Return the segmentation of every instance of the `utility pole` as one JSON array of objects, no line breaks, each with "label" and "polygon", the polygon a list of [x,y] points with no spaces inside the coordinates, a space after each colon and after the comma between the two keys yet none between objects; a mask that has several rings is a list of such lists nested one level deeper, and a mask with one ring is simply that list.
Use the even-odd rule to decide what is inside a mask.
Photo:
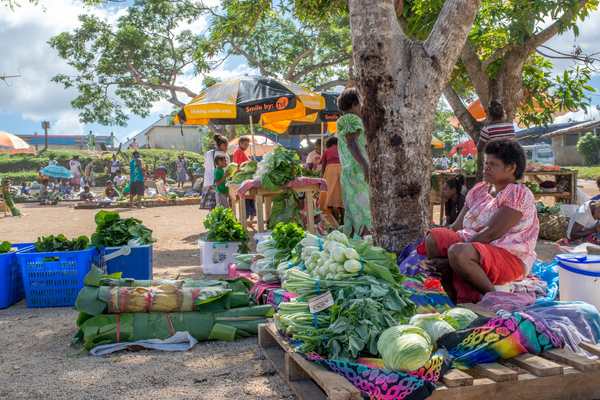
[{"label": "utility pole", "polygon": [[42,128],[44,129],[45,133],[45,148],[47,151],[48,147],[48,130],[50,127],[50,122],[48,121],[43,121],[42,124]]}]

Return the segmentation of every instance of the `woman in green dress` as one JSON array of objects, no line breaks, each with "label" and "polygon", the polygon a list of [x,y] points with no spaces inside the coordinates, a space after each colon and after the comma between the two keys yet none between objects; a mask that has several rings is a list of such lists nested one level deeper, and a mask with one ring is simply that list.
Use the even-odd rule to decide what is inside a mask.
[{"label": "woman in green dress", "polygon": [[351,235],[355,233],[361,236],[369,235],[371,230],[370,196],[369,179],[369,166],[365,156],[365,139],[362,121],[360,117],[361,112],[359,99],[355,88],[348,88],[337,99],[338,108],[344,115],[337,120],[338,149],[340,162],[342,166],[341,181],[343,201],[346,213],[344,219],[344,233]]}]

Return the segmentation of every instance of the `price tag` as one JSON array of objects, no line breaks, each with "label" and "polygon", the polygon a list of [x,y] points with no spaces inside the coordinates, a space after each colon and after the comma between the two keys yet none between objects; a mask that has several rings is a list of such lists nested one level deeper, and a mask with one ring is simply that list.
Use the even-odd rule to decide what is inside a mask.
[{"label": "price tag", "polygon": [[332,296],[330,291],[327,292],[319,296],[309,299],[308,302],[310,312],[314,314],[333,306],[335,304]]}]

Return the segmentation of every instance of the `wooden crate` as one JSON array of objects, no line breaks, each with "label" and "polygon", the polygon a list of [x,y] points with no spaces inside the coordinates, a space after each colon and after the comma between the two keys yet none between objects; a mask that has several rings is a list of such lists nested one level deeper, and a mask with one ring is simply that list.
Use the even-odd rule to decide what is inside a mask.
[{"label": "wooden crate", "polygon": [[[537,356],[530,354],[522,354],[499,363],[478,364],[471,370],[465,372],[452,368],[438,381],[436,390],[429,399],[434,400],[460,400],[553,399],[575,400],[584,399],[600,399],[600,362],[573,353],[567,349],[550,349]],[[317,364],[307,360],[292,350],[286,340],[277,330],[274,323],[271,319],[268,323],[259,326],[259,344],[264,354],[274,366],[276,370],[300,400],[327,399],[360,399],[360,393],[349,381]],[[495,313],[472,304],[461,305],[470,309],[480,316],[497,317]],[[580,347],[592,354],[600,356],[600,346],[581,343]]]},{"label": "wooden crate", "polygon": [[270,320],[265,324],[259,325],[258,335],[259,345],[265,356],[273,365],[276,371],[300,400],[358,400],[362,399],[360,392],[351,383],[341,376],[330,371],[318,364],[307,360],[292,350],[286,340],[277,330],[274,321]]}]

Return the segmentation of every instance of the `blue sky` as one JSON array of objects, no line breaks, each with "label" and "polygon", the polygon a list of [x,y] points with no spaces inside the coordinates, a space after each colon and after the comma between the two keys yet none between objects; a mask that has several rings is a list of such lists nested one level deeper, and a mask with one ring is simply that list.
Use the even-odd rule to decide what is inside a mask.
[{"label": "blue sky", "polygon": [[[87,11],[78,0],[42,0],[45,10],[27,4],[13,12],[0,6],[0,76],[21,74],[21,78],[7,79],[9,86],[0,81],[0,130],[18,134],[42,133],[41,122],[47,119],[51,124],[50,134],[81,135],[91,130],[98,134],[109,134],[114,131],[118,139],[130,138],[159,119],[160,114],[168,114],[173,106],[164,100],[155,105],[150,116],[145,119],[132,115],[127,127],[106,127],[95,124],[83,124],[79,122],[78,112],[71,108],[70,102],[77,94],[75,89],[64,90],[63,86],[50,81],[51,77],[59,73],[72,73],[71,69],[47,43],[50,38],[64,31],[71,31],[78,26],[77,15]],[[600,52],[600,45],[597,39],[600,35],[600,11],[595,11],[580,27],[580,35],[576,42],[572,33],[555,37],[548,43],[549,47],[569,52],[574,44],[580,45],[584,53]],[[240,56],[229,59],[212,74],[224,79],[253,72]],[[128,2],[89,10],[110,22],[116,20]],[[589,85],[598,91],[591,95],[593,105],[600,105],[600,75],[596,74]],[[202,77],[189,76],[182,79],[183,84],[198,92],[201,86]],[[556,62],[557,74],[569,67],[569,62]],[[206,21],[198,21],[193,28],[201,32],[206,26]],[[586,116],[581,115],[561,117],[562,119],[575,118],[580,119]],[[209,0],[208,3],[217,4],[219,0]]]}]

